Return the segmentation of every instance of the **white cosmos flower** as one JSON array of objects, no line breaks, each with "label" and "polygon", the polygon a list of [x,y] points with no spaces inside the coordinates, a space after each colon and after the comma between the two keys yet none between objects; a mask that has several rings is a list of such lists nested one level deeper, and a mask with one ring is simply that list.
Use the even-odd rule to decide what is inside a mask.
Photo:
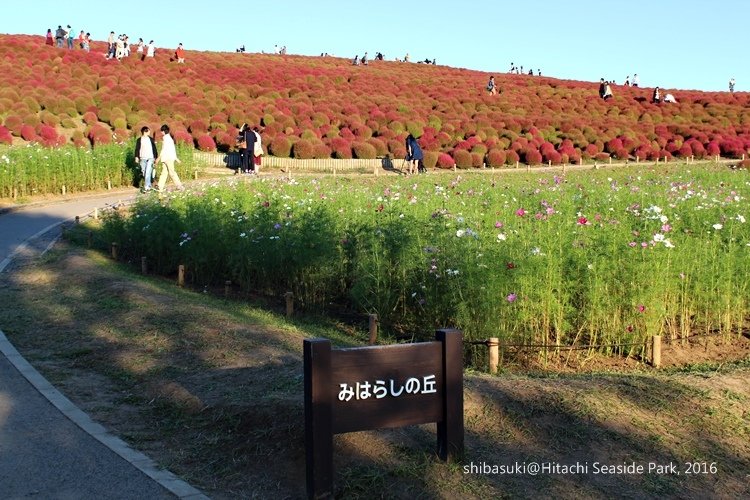
[{"label": "white cosmos flower", "polygon": [[737,215],[736,219],[741,223],[745,223],[746,221],[745,217],[741,215]]},{"label": "white cosmos flower", "polygon": [[505,233],[501,233],[497,235],[498,242],[499,241],[506,241],[507,239],[507,237]]},{"label": "white cosmos flower", "polygon": [[712,226],[715,230],[721,230],[723,227],[723,225],[719,223],[717,223]]}]

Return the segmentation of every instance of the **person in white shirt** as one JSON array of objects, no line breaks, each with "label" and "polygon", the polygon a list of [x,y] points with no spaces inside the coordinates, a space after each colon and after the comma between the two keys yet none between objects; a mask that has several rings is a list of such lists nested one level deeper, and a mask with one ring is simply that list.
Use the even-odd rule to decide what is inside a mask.
[{"label": "person in white shirt", "polygon": [[667,94],[666,94],[663,100],[663,102],[668,103],[677,103],[677,102],[674,96],[670,93],[669,93]]},{"label": "person in white shirt", "polygon": [[153,58],[155,54],[155,47],[154,42],[152,39],[147,46],[146,49],[146,57],[150,57]]},{"label": "person in white shirt", "polygon": [[732,94],[734,92],[735,86],[735,79],[732,77],[729,81],[729,90]]},{"label": "person in white shirt", "polygon": [[637,74],[634,74],[632,82],[632,86],[634,87],[638,87],[639,85],[639,78]]},{"label": "person in white shirt", "polygon": [[175,162],[180,163],[177,155],[174,141],[170,134],[170,129],[168,125],[164,124],[160,129],[164,135],[163,137],[162,146],[159,156],[159,160],[163,167],[158,182],[158,192],[164,191],[168,175],[173,181],[176,185],[178,190],[184,190],[182,183],[174,168]]}]

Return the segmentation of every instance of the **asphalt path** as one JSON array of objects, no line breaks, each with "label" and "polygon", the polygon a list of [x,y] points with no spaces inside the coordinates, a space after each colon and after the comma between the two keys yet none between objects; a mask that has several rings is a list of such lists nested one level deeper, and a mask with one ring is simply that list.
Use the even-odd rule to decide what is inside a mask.
[{"label": "asphalt path", "polygon": [[[6,339],[0,330],[0,499],[118,499],[205,498],[202,494],[166,471],[158,469],[147,457],[131,449],[123,442],[92,421],[37,373]],[[135,195],[133,191],[102,197],[90,197],[14,210],[0,215],[0,272],[6,267],[15,252],[21,253],[28,238],[37,237],[47,246],[51,234],[59,234],[57,226],[75,217],[85,215],[99,208],[132,199]],[[6,275],[0,274],[0,279],[7,279]],[[46,242],[41,235],[47,233]]]}]

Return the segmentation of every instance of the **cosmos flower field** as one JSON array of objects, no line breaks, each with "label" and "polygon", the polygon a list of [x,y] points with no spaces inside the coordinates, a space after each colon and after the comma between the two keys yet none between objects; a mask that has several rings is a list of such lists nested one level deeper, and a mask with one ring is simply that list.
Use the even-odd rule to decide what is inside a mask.
[{"label": "cosmos flower field", "polygon": [[119,243],[127,258],[147,257],[156,273],[171,274],[180,263],[187,266],[189,278],[197,285],[217,285],[229,280],[248,291],[276,296],[292,290],[299,308],[323,312],[333,305],[362,313],[377,313],[385,328],[414,334],[414,338],[429,337],[435,327],[456,326],[472,341],[499,336],[504,343],[574,345],[644,342],[653,334],[674,338],[715,332],[729,340],[740,332],[747,316],[750,231],[746,222],[749,181],[746,170],[675,167],[588,171],[568,174],[464,175],[447,174],[383,179],[262,179],[250,184],[207,185],[163,199],[143,197],[129,215],[112,215],[103,226],[108,238]]}]

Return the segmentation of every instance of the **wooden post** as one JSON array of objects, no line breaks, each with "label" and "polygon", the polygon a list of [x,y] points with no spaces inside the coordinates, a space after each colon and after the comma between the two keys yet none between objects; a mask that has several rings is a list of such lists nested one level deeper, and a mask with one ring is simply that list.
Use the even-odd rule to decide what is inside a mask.
[{"label": "wooden post", "polygon": [[640,156],[636,156],[636,163],[639,163],[640,158],[638,157]]},{"label": "wooden post", "polygon": [[177,281],[178,286],[183,287],[185,283],[185,266],[183,265],[179,265],[178,268],[178,283]]},{"label": "wooden post", "polygon": [[530,164],[527,163],[526,166],[526,171],[529,172],[530,172]]},{"label": "wooden post", "polygon": [[148,271],[147,262],[147,258],[146,256],[142,256],[141,259],[141,273],[144,275],[146,275]]},{"label": "wooden post", "polygon": [[113,260],[117,260],[118,256],[118,245],[116,242],[112,242],[111,245],[111,255]]},{"label": "wooden post", "polygon": [[378,314],[369,314],[369,345],[375,345],[377,341],[378,329]]},{"label": "wooden post", "polygon": [[661,364],[661,350],[662,344],[660,335],[654,335],[652,338],[652,366],[655,368],[659,368]]},{"label": "wooden post", "polygon": [[457,170],[457,166],[454,162],[453,169],[453,171],[456,172]]},{"label": "wooden post", "polygon": [[517,170],[519,167],[519,162],[517,159],[515,167]]},{"label": "wooden post", "polygon": [[551,167],[551,160],[548,160],[548,167]]},{"label": "wooden post", "polygon": [[580,159],[579,157],[579,166],[582,166],[583,162],[582,156]]},{"label": "wooden post", "polygon": [[436,331],[436,340],[443,343],[443,363],[445,390],[444,394],[443,419],[437,423],[437,454],[443,460],[450,462],[460,460],[463,455],[464,445],[464,423],[463,414],[464,410],[463,393],[463,362],[463,344],[461,331],[454,329],[442,329]]},{"label": "wooden post", "polygon": [[284,296],[286,300],[286,314],[287,318],[292,316],[294,312],[294,308],[293,293],[291,292],[285,292]]},{"label": "wooden post", "polygon": [[63,197],[64,196],[66,196],[66,186],[64,185],[62,185],[62,189],[61,189]]},{"label": "wooden post", "polygon": [[609,159],[609,163],[611,166],[612,162],[612,158],[610,155]]},{"label": "wooden post", "polygon": [[111,190],[112,189],[111,180],[108,179],[107,182],[107,190]]},{"label": "wooden post", "polygon": [[232,282],[230,280],[226,280],[225,282],[224,293],[225,297],[229,297],[231,290],[231,284]]},{"label": "wooden post", "polygon": [[16,200],[18,196],[18,191],[17,187],[14,187],[13,190],[13,199]]},{"label": "wooden post", "polygon": [[87,247],[90,248],[93,246],[93,231],[89,230],[87,236]]},{"label": "wooden post", "polygon": [[305,447],[306,455],[306,478],[307,494],[309,499],[333,498],[333,433],[332,416],[333,394],[331,387],[331,342],[326,339],[304,339],[303,344],[304,378]]},{"label": "wooden post", "polygon": [[94,217],[93,215],[94,220],[98,220],[99,218],[99,210],[100,209],[96,208],[94,210]]},{"label": "wooden post", "polygon": [[488,343],[489,353],[489,372],[492,374],[496,374],[498,370],[499,360],[499,338],[494,337],[489,339]]}]

